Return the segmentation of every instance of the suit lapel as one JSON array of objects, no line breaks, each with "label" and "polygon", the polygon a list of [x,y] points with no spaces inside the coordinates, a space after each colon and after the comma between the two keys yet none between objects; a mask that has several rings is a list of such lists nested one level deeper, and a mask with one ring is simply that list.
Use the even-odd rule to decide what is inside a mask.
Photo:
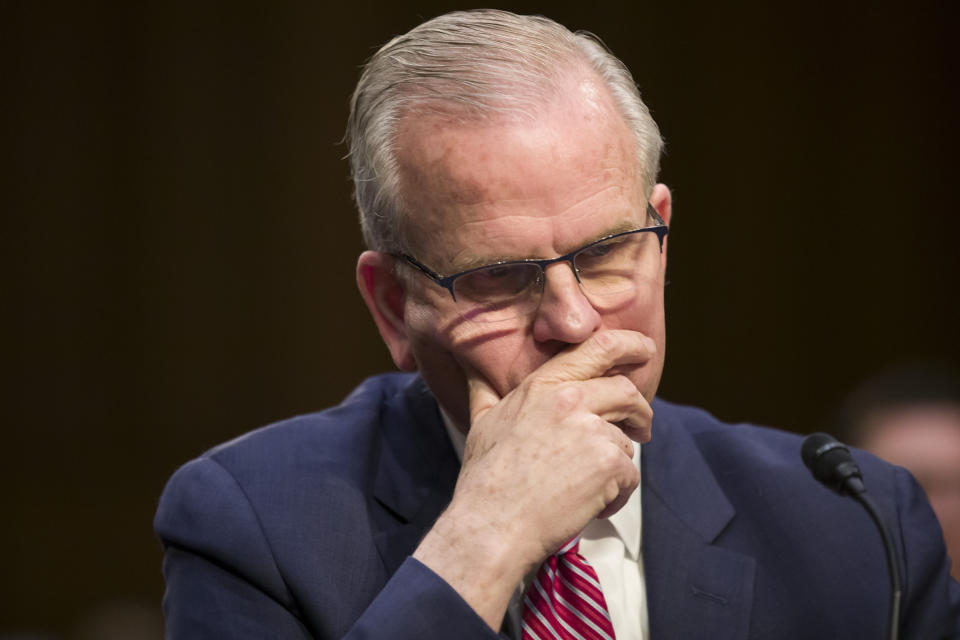
[{"label": "suit lapel", "polygon": [[670,638],[723,640],[747,637],[753,598],[754,558],[713,544],[736,514],[694,440],[671,407],[654,403],[655,416],[652,441],[642,447],[642,467],[643,553],[650,623],[650,635],[657,640]]},{"label": "suit lapel", "polygon": [[[753,598],[754,558],[713,544],[736,514],[690,433],[672,408],[655,402],[654,438],[642,448],[642,541],[651,637],[660,640],[671,638],[725,640],[747,637]],[[388,575],[394,573],[450,501],[460,466],[443,426],[435,401],[420,377],[415,377],[403,390],[388,401],[381,417],[382,444],[373,490],[374,498],[388,515],[375,521],[374,539]]]},{"label": "suit lapel", "polygon": [[388,400],[380,419],[382,442],[373,493],[375,499],[390,515],[377,520],[374,539],[388,574],[392,575],[403,561],[410,554],[450,500],[459,470],[459,463],[446,434],[436,403],[422,379],[417,376],[399,393]]},{"label": "suit lapel", "polygon": [[[381,418],[383,440],[377,474],[374,483],[374,499],[391,514],[374,533],[374,539],[388,576],[392,575],[412,552],[451,499],[460,468],[460,463],[447,434],[435,400],[424,382],[418,375],[404,390],[390,401]],[[509,637],[520,637],[514,631],[508,614],[504,621],[502,633]]]}]

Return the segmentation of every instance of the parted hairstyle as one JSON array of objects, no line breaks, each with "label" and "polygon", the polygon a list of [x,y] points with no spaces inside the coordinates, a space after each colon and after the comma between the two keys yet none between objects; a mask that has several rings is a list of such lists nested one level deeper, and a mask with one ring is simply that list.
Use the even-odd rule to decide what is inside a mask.
[{"label": "parted hairstyle", "polygon": [[539,16],[520,16],[500,10],[477,10],[448,13],[426,22],[385,44],[366,64],[352,98],[347,134],[355,199],[367,248],[383,252],[402,252],[410,247],[404,236],[404,211],[396,152],[397,127],[403,118],[433,113],[463,119],[534,117],[536,108],[560,90],[561,81],[577,68],[591,70],[604,82],[622,116],[634,134],[642,181],[648,197],[656,181],[663,144],[659,131],[628,69],[592,34],[582,31],[573,33],[552,20]]}]

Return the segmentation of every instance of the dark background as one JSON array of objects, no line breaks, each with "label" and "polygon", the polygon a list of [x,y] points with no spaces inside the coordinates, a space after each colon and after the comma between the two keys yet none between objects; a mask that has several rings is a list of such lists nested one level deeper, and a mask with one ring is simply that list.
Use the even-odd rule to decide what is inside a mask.
[{"label": "dark background", "polygon": [[[162,594],[161,550],[150,529],[157,496],[175,468],[208,447],[267,422],[335,403],[366,375],[393,368],[352,282],[355,259],[362,247],[340,140],[358,67],[386,39],[456,5],[375,3],[332,9],[318,2],[263,6],[159,3],[149,6],[43,2],[6,4],[0,17],[6,151],[4,249],[7,384],[2,448],[0,634],[31,630],[71,637],[106,637],[97,622],[117,609],[145,620],[141,637],[150,636]],[[629,5],[513,3],[507,9],[548,14],[570,27],[596,31],[631,68],[668,142],[662,177],[676,193],[668,297],[669,352],[661,396],[706,407],[725,419],[756,421],[799,431],[815,431],[854,382],[890,363],[931,356],[960,361],[956,184],[960,97],[957,28],[950,2],[706,2],[654,0]]]}]

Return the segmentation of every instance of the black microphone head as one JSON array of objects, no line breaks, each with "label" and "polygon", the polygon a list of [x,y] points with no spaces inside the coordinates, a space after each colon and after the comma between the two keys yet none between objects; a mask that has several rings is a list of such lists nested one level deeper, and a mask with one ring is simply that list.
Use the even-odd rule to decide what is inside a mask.
[{"label": "black microphone head", "polygon": [[863,491],[860,471],[853,459],[848,448],[829,434],[823,433],[815,433],[810,435],[804,440],[801,451],[801,456],[805,464],[817,480],[831,489],[839,493],[852,492],[859,493]]}]

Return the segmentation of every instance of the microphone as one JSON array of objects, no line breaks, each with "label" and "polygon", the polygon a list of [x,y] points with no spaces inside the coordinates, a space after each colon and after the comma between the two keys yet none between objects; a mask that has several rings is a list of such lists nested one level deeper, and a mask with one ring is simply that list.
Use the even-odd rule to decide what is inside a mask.
[{"label": "microphone", "polygon": [[815,479],[840,495],[847,495],[858,501],[867,511],[880,533],[885,549],[891,590],[888,614],[887,638],[894,640],[898,639],[901,592],[901,587],[899,566],[891,536],[874,503],[866,494],[866,489],[863,483],[861,471],[845,445],[827,433],[814,433],[805,438],[801,450],[801,457]]},{"label": "microphone", "polygon": [[829,434],[823,433],[813,433],[804,440],[801,450],[801,456],[805,464],[819,482],[841,495],[849,495],[854,496],[865,492],[860,469],[853,460],[848,448]]}]

